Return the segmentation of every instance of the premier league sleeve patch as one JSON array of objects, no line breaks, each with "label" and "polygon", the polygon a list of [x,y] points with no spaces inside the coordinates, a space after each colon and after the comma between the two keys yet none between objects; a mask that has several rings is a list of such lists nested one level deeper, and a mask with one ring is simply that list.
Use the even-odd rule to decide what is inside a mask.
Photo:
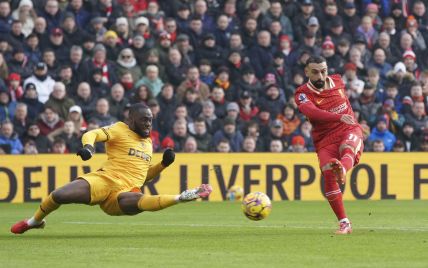
[{"label": "premier league sleeve patch", "polygon": [[301,93],[300,93],[298,97],[298,99],[300,103],[301,104],[305,103],[309,101],[306,95],[307,94]]}]

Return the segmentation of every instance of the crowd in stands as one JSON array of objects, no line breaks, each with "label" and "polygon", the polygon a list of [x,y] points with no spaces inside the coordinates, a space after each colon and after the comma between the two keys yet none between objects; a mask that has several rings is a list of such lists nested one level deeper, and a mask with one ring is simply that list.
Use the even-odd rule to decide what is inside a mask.
[{"label": "crowd in stands", "polygon": [[[312,55],[320,55],[326,58],[330,74],[342,73],[348,96],[359,122],[363,126],[366,151],[428,151],[428,14],[425,1],[415,0],[211,0],[9,0],[0,0],[0,154],[75,153],[81,145],[80,138],[83,133],[127,118],[130,105],[141,101],[151,108],[154,117],[152,136],[154,152],[169,147],[179,152],[298,152],[315,151],[310,135],[312,125],[297,109],[294,97],[295,89],[307,81],[304,72],[305,61]],[[104,144],[97,144],[96,152],[104,152]]]}]

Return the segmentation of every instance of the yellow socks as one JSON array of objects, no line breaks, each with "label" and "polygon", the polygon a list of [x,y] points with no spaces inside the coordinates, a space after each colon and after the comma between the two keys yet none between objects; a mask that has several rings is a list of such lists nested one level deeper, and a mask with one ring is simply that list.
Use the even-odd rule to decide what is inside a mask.
[{"label": "yellow socks", "polygon": [[143,211],[156,211],[161,210],[176,204],[178,203],[177,198],[178,200],[178,195],[152,195],[154,196],[147,195],[143,195],[138,202],[138,208]]},{"label": "yellow socks", "polygon": [[51,194],[44,200],[43,200],[33,217],[36,222],[40,222],[49,214],[53,211],[57,209],[60,205],[55,202],[52,197],[52,194]]}]

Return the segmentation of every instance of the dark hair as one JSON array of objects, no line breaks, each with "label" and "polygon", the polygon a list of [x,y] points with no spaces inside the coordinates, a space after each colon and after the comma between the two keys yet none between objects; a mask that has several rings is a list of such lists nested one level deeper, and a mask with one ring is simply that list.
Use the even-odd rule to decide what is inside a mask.
[{"label": "dark hair", "polygon": [[145,109],[149,109],[149,108],[146,104],[142,103],[135,103],[130,106],[129,115],[131,116],[136,114],[141,113],[141,111]]},{"label": "dark hair", "polygon": [[312,63],[318,64],[321,63],[326,62],[326,59],[324,57],[320,56],[310,56],[308,60],[306,62],[306,66],[307,66]]}]

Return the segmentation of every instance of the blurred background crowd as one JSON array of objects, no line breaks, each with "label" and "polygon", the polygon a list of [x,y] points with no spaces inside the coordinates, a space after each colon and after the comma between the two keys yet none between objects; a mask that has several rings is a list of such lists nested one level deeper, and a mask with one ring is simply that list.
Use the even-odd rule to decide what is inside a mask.
[{"label": "blurred background crowd", "polygon": [[[172,0],[154,1],[132,0],[0,0],[0,154],[75,153],[81,145],[80,138],[86,131],[126,120],[131,103],[145,102],[154,114],[152,136],[154,152],[169,147],[179,152],[303,152],[315,150],[310,135],[312,125],[297,110],[293,95],[297,87],[306,82],[304,66],[311,54],[326,57],[330,74],[340,73],[347,86],[346,91],[356,115],[364,130],[365,151],[428,151],[428,24],[427,1],[413,0],[360,0]],[[96,152],[104,152],[104,144],[97,144]]]}]

